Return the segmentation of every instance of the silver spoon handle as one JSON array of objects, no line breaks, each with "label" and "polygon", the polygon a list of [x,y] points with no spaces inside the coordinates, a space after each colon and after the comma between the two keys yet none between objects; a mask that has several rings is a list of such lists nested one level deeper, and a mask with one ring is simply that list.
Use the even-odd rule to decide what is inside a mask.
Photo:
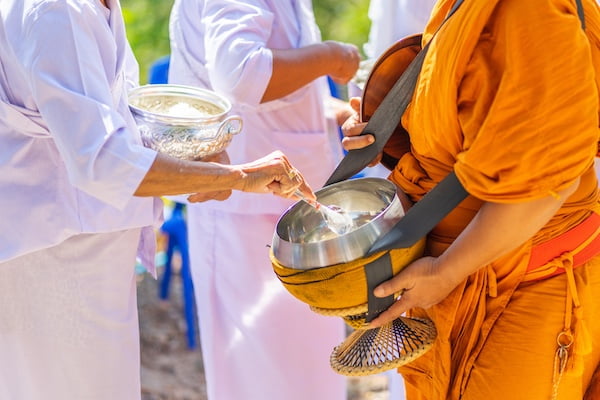
[{"label": "silver spoon handle", "polygon": [[301,191],[297,189],[294,193],[294,195],[300,198],[311,206],[317,209],[321,208],[321,204],[317,201],[312,200],[307,198]]}]

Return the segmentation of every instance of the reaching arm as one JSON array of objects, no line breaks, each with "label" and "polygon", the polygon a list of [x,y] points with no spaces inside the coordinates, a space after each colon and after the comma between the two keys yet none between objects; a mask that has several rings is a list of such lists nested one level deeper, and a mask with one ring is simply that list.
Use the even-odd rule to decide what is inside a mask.
[{"label": "reaching arm", "polygon": [[135,196],[146,196],[175,195],[189,193],[202,193],[213,192],[217,193],[230,190],[238,190],[247,192],[264,193],[270,192],[283,197],[290,197],[298,188],[307,198],[315,199],[314,194],[303,178],[293,167],[281,152],[277,151],[250,163],[238,165],[227,165],[214,162],[195,162],[179,160],[159,153],[150,169],[135,192]]},{"label": "reaching arm", "polygon": [[354,45],[330,41],[323,42],[296,49],[271,49],[273,56],[273,69],[271,78],[263,95],[262,102],[274,100],[285,96],[299,89],[320,76],[329,75],[335,81],[341,83],[347,83],[354,75],[359,66],[360,58],[358,50]]}]

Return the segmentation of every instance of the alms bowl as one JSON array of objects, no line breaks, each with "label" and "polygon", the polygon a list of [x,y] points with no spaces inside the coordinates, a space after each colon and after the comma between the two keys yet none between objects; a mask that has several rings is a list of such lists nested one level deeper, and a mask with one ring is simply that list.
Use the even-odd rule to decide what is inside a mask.
[{"label": "alms bowl", "polygon": [[348,180],[329,185],[315,192],[318,201],[325,205],[334,205],[339,207],[353,219],[354,227],[340,236],[327,227],[327,223],[319,211],[303,201],[297,202],[282,214],[277,223],[272,242],[273,255],[283,265],[289,268],[300,269],[318,268],[352,261],[364,256],[375,241],[390,230],[404,214],[410,203],[406,197],[391,181],[381,178],[370,177]]}]

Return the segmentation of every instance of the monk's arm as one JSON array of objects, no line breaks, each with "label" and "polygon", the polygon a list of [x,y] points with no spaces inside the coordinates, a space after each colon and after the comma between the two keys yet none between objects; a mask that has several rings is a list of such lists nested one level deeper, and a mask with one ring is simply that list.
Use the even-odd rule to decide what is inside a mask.
[{"label": "monk's arm", "polygon": [[375,290],[375,296],[384,297],[400,292],[405,292],[390,308],[373,321],[373,326],[378,326],[395,318],[413,307],[428,308],[443,300],[457,285],[473,273],[514,249],[529,239],[544,226],[580,184],[578,179],[572,185],[554,195],[522,203],[506,204],[488,202],[483,205],[475,217],[445,252],[438,257],[425,257],[417,260],[408,266],[393,278],[379,285]]},{"label": "monk's arm", "polygon": [[335,80],[341,83],[346,83],[353,77],[359,65],[360,57],[356,46],[332,41],[326,41],[295,49],[271,49],[273,56],[272,76],[263,95],[262,102],[274,100],[285,96],[297,90],[321,76],[329,75]]},{"label": "monk's arm", "polygon": [[472,221],[449,248],[437,260],[438,267],[440,274],[456,285],[478,269],[493,262],[525,242],[541,229],[559,209],[567,198],[575,191],[579,184],[578,180],[567,188],[559,192],[557,196],[549,196],[528,202],[511,204],[485,203]]}]

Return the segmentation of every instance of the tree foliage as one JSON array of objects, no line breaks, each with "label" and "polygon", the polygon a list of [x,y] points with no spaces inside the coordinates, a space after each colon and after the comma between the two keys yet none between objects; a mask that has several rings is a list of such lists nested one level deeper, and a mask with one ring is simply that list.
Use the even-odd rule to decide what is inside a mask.
[{"label": "tree foliage", "polygon": [[313,3],[317,22],[321,30],[323,39],[328,39],[342,41],[356,44],[360,49],[367,40],[370,27],[370,21],[368,18],[368,12],[369,0],[348,0],[344,1],[334,0],[315,0]]},{"label": "tree foliage", "polygon": [[[147,74],[152,62],[170,52],[168,22],[173,0],[121,0],[129,41],[140,64],[140,80],[143,84],[147,79]],[[313,4],[317,21],[324,40],[337,40],[356,44],[360,49],[367,39],[370,23],[367,14],[369,0],[313,0]]]}]

